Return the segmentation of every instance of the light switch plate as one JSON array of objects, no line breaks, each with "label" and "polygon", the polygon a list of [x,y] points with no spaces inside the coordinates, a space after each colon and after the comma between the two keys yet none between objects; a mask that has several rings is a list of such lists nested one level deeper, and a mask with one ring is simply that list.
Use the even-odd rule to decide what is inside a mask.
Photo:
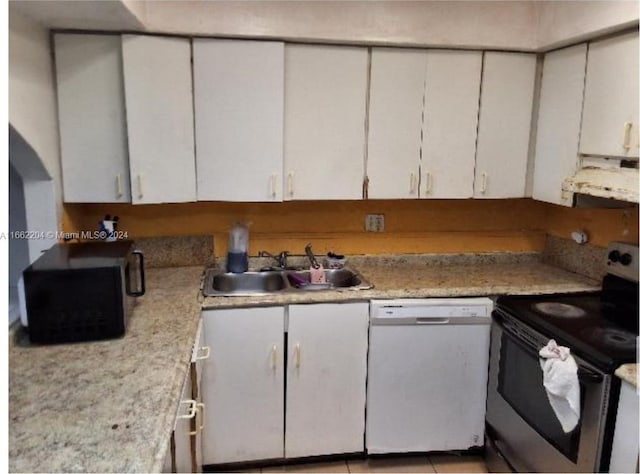
[{"label": "light switch plate", "polygon": [[367,214],[365,220],[365,230],[368,232],[384,232],[384,223],[385,219],[383,214]]}]

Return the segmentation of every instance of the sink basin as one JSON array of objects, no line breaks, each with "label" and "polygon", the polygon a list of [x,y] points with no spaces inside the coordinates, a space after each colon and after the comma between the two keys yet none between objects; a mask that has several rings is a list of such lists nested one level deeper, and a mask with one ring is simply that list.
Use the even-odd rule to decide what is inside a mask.
[{"label": "sink basin", "polygon": [[371,285],[363,280],[358,274],[346,268],[340,269],[328,269],[324,270],[326,283],[322,284],[314,284],[310,283],[310,270],[291,272],[288,276],[290,284],[299,290],[303,290],[342,289],[350,288],[363,289],[371,288]]},{"label": "sink basin", "polygon": [[357,272],[343,267],[342,269],[325,269],[326,284],[310,284],[310,270],[287,270],[235,273],[227,273],[219,269],[210,269],[206,272],[203,289],[204,296],[255,296],[285,293],[294,293],[304,291],[313,291],[326,290],[330,291],[345,290],[360,290],[373,288],[371,284],[366,281]]},{"label": "sink basin", "polygon": [[269,294],[279,292],[289,288],[289,286],[282,272],[256,272],[234,273],[225,273],[213,270],[207,273],[203,290],[205,296],[226,295],[254,295]]}]

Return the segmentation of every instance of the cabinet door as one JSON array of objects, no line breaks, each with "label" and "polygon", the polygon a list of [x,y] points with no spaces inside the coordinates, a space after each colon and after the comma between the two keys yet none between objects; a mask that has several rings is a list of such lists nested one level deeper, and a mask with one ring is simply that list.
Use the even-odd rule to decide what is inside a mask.
[{"label": "cabinet door", "polygon": [[190,370],[186,378],[181,398],[181,403],[178,412],[178,417],[176,421],[173,435],[175,446],[175,458],[176,472],[198,472],[194,469],[192,455],[192,445],[195,435],[191,434],[195,424],[194,418],[180,418],[187,415],[191,406],[191,402],[194,398],[192,391],[192,379]]},{"label": "cabinet door", "polygon": [[203,312],[205,336],[207,343],[211,348],[211,356],[205,361],[201,387],[205,406],[205,428],[203,432],[203,461],[205,465],[265,459],[282,458],[284,453],[283,441],[284,423],[284,308],[280,307],[258,308],[208,310]]},{"label": "cabinet door", "polygon": [[421,197],[432,198],[469,198],[473,196],[473,188],[481,72],[482,68],[482,53],[461,51],[428,51],[426,58],[426,86],[424,110]]},{"label": "cabinet door", "polygon": [[479,118],[474,188],[474,198],[513,198],[525,196],[526,177],[536,64],[535,54],[491,52],[485,52],[484,59]]},{"label": "cabinet door", "polygon": [[562,192],[562,181],[574,174],[578,165],[578,147],[583,96],[586,56],[587,48],[586,43],[545,54],[544,60],[537,128],[533,190],[533,199],[568,206],[572,206],[572,194]]},{"label": "cabinet door", "polygon": [[366,362],[367,354],[368,303],[340,304],[291,305],[289,311],[286,411],[285,454],[288,458],[342,453],[359,452],[364,450]]},{"label": "cabinet door", "polygon": [[417,198],[418,194],[422,117],[425,82],[425,59],[426,55],[425,51],[377,48],[373,48],[371,55],[371,65],[367,171],[369,182],[368,197],[372,199]]},{"label": "cabinet door", "polygon": [[241,41],[233,40],[193,39],[194,94],[196,137],[197,186],[198,200],[251,201],[282,201],[284,77],[284,44],[279,42]]},{"label": "cabinet door", "polygon": [[61,145],[61,158],[64,198],[65,202],[130,202],[129,172],[122,67],[121,36],[115,35],[55,34],[54,39],[59,121]]},{"label": "cabinet door", "polygon": [[582,154],[626,157],[638,157],[638,121],[639,105],[638,85],[640,81],[639,62],[639,48],[638,31],[628,34],[590,43],[588,54],[580,150]]},{"label": "cabinet door", "polygon": [[640,439],[638,426],[639,408],[638,392],[636,388],[627,382],[622,382],[621,386],[612,445],[611,459],[609,468],[609,472],[638,472],[639,448]]},{"label": "cabinet door", "polygon": [[196,201],[196,196],[191,65],[190,39],[152,36],[123,35],[123,61],[132,195],[132,203],[154,203]]},{"label": "cabinet door", "polygon": [[284,199],[362,199],[362,187],[364,176],[365,121],[368,61],[367,49],[358,47],[303,45],[285,45],[285,121],[284,142],[285,168]]}]

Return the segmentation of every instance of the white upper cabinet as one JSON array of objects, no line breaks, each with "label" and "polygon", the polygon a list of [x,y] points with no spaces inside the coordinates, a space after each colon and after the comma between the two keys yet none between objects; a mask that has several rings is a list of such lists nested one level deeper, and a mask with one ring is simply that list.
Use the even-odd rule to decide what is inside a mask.
[{"label": "white upper cabinet", "polygon": [[424,109],[421,184],[420,196],[428,198],[469,198],[473,196],[474,171],[476,156],[476,141],[482,60],[482,52],[432,50],[426,52],[426,87]]},{"label": "white upper cabinet", "polygon": [[356,47],[305,45],[285,45],[285,119],[284,142],[284,200],[343,199],[361,199],[364,174],[365,121],[368,66],[367,48]]},{"label": "white upper cabinet", "polygon": [[284,44],[279,42],[203,39],[193,39],[193,58],[197,183],[197,200],[243,201],[282,201],[284,77]]},{"label": "white upper cabinet", "polygon": [[477,143],[474,189],[474,198],[516,198],[525,196],[526,175],[536,67],[536,58],[535,54],[492,52],[485,52],[484,59]]},{"label": "white upper cabinet", "polygon": [[592,155],[624,157],[638,157],[638,142],[639,132],[638,123],[639,103],[638,86],[640,81],[639,62],[639,48],[638,31],[600,41],[593,42],[589,45],[585,86],[584,105],[580,143],[580,153]]},{"label": "white upper cabinet", "polygon": [[417,198],[418,194],[423,104],[425,84],[426,53],[421,50],[373,48],[371,55],[371,65],[367,173],[369,179],[368,198],[373,199]]},{"label": "white upper cabinet", "polygon": [[285,457],[290,458],[364,451],[365,409],[369,313],[369,303],[290,305],[289,310],[286,406]]},{"label": "white upper cabinet", "polygon": [[63,186],[65,202],[130,202],[130,194],[124,94],[122,76],[121,36],[114,35],[56,34],[54,39]]},{"label": "white upper cabinet", "polygon": [[574,174],[578,166],[578,145],[580,134],[580,123],[582,110],[587,49],[586,43],[545,54],[544,59],[537,127],[533,191],[533,198],[539,200],[566,206],[572,206],[572,193],[563,193],[562,188],[563,181]]},{"label": "white upper cabinet", "polygon": [[133,203],[183,202],[196,200],[196,178],[195,171],[193,103],[191,67],[191,47],[189,39],[151,36],[124,35],[122,47],[130,166],[132,199]]}]

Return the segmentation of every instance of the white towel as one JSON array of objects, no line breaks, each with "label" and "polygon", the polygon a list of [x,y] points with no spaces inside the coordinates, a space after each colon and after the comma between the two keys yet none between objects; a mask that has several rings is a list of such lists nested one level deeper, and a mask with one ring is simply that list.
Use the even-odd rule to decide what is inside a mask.
[{"label": "white towel", "polygon": [[558,346],[555,340],[551,339],[546,346],[539,351],[540,363],[543,373],[543,383],[551,406],[565,433],[571,432],[577,426],[580,416],[580,388],[577,373],[577,365],[568,348],[563,346]]}]

